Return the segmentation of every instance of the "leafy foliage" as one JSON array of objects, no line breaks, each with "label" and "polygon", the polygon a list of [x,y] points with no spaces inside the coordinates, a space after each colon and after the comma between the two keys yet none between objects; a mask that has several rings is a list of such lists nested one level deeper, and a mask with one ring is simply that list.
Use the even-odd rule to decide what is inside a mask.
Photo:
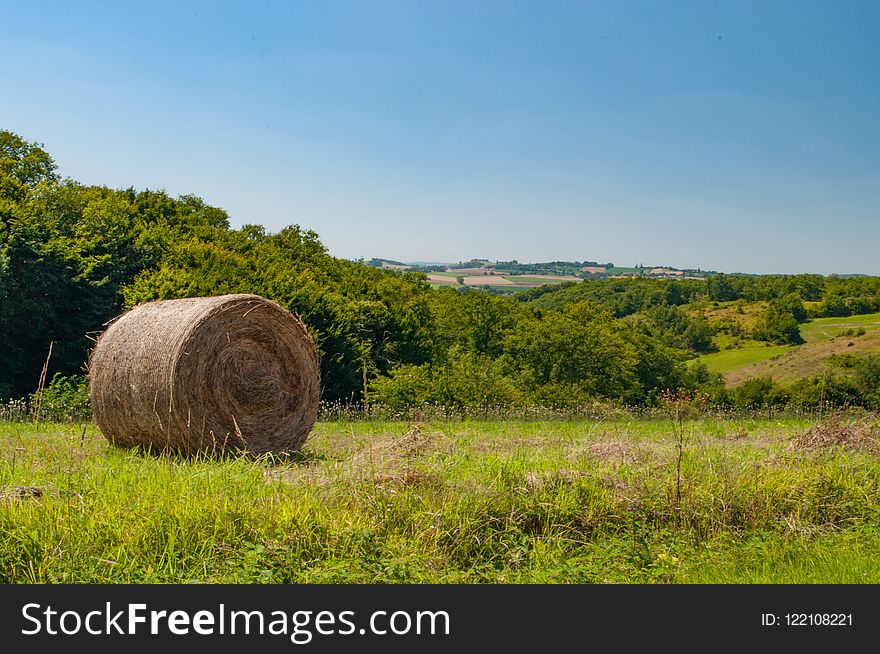
[{"label": "leafy foliage", "polygon": [[[657,405],[664,389],[702,389],[720,402],[733,402],[717,377],[698,365],[686,367],[684,360],[712,350],[716,325],[705,318],[710,303],[737,299],[769,302],[754,331],[754,338],[784,344],[800,342],[799,324],[811,315],[838,315],[880,307],[880,279],[823,277],[815,275],[780,276],[712,275],[707,280],[609,279],[541,287],[508,297],[466,288],[431,289],[423,272],[385,270],[330,256],[317,234],[294,224],[272,234],[256,224],[232,230],[227,212],[191,194],[174,198],[161,191],[114,190],[58,178],[54,161],[41,146],[0,130],[0,331],[5,337],[0,353],[0,398],[32,395],[51,347],[47,376],[60,381],[42,397],[70,395],[63,385],[82,372],[94,337],[107,321],[133,305],[150,300],[245,292],[267,296],[300,315],[312,331],[320,352],[324,401],[347,404],[383,403],[391,407],[430,404],[457,410],[523,403],[553,407],[586,404],[598,400],[621,404]],[[877,377],[869,362],[843,377],[840,397],[876,397]],[[791,394],[809,405],[811,389],[807,386]],[[759,404],[768,393],[755,386]],[[742,392],[740,403],[755,403]]]}]

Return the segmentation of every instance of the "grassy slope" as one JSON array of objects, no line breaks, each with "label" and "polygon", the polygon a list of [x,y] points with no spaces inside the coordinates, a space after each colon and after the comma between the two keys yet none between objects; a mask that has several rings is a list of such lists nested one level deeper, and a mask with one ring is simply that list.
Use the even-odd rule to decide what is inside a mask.
[{"label": "grassy slope", "polygon": [[752,377],[768,377],[780,382],[788,382],[819,373],[825,368],[827,358],[833,355],[849,353],[857,355],[880,351],[880,331],[875,331],[863,336],[841,336],[809,343],[791,349],[783,354],[731,372],[725,377],[728,384],[735,385]]},{"label": "grassy slope", "polygon": [[[613,422],[491,422],[431,423],[403,437],[409,425],[389,422],[318,424],[301,462],[182,460],[113,449],[90,427],[0,424],[0,574],[0,582],[725,582],[880,582],[878,518],[880,514],[880,460],[862,452],[814,452],[792,449],[790,439],[809,425],[805,420],[767,421],[708,420],[688,425],[680,505],[675,503],[675,440],[670,422],[625,420]],[[42,496],[35,499],[15,487],[36,487]]]},{"label": "grassy slope", "polygon": [[702,356],[699,360],[704,363],[711,372],[726,374],[742,369],[770,358],[784,353],[792,349],[792,346],[763,346],[726,350]]},{"label": "grassy slope", "polygon": [[[711,371],[723,373],[729,385],[735,385],[753,377],[765,376],[784,382],[815,374],[821,371],[825,361],[829,356],[848,352],[856,354],[876,351],[880,351],[880,313],[856,316],[817,319],[801,325],[801,333],[806,343],[799,346],[771,346],[762,345],[722,351],[699,358]],[[855,328],[865,328],[866,334],[861,336],[843,336],[844,331]]]},{"label": "grassy slope", "polygon": [[818,342],[840,336],[842,332],[848,329],[861,327],[867,331],[880,331],[880,313],[843,317],[838,317],[815,319],[801,326],[801,334],[807,342]]}]

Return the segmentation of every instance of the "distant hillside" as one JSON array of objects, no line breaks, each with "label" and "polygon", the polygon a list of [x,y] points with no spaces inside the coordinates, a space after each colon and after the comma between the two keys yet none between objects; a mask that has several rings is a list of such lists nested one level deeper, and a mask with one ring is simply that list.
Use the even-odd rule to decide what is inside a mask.
[{"label": "distant hillside", "polygon": [[[880,352],[880,313],[815,319],[801,325],[800,330],[804,343],[800,345],[774,345],[747,340],[730,344],[731,348],[703,356],[699,359],[710,371],[723,374],[727,386],[736,386],[750,379],[761,377],[784,383],[823,373],[830,368],[846,368],[848,362],[870,353]],[[749,306],[741,316],[743,326],[753,321],[761,309]]]},{"label": "distant hillside", "polygon": [[[522,262],[515,260],[506,261],[475,258],[454,263],[422,262],[404,262],[380,258],[374,258],[364,263],[372,267],[438,274],[442,276],[447,273],[457,276],[494,275],[504,279],[491,286],[504,286],[506,292],[510,286],[523,288],[571,281],[618,278],[688,279],[693,280],[706,278],[716,272],[689,268],[681,269],[666,265],[644,265],[640,263],[633,267],[616,266],[612,261],[603,263],[594,260],[572,261]],[[429,280],[434,284],[447,284],[448,280],[439,277]],[[474,283],[464,282],[464,285],[482,286],[477,279]]]}]

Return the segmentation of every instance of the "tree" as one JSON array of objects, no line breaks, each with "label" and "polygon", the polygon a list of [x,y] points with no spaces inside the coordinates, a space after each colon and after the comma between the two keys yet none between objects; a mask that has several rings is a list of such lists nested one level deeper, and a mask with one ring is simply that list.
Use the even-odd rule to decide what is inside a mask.
[{"label": "tree", "polygon": [[808,321],[808,313],[804,305],[802,297],[797,293],[789,293],[773,303],[778,307],[780,311],[790,313],[799,324]]},{"label": "tree", "polygon": [[798,322],[790,312],[777,304],[771,304],[760,317],[753,333],[755,339],[783,345],[794,345],[803,343],[803,339],[800,333]]},{"label": "tree", "polygon": [[736,300],[739,296],[729,276],[723,273],[718,273],[707,278],[706,283],[707,292],[710,300],[720,302]]},{"label": "tree", "polygon": [[855,385],[861,393],[867,406],[873,409],[880,409],[880,355],[876,354],[872,354],[860,358],[856,364],[854,369],[855,377]]},{"label": "tree", "polygon": [[[30,190],[41,182],[57,180],[56,164],[46,151],[42,149],[42,145],[26,141],[12,131],[0,130],[0,197],[7,202],[22,202]],[[4,208],[0,204],[0,212]]]},{"label": "tree", "polygon": [[565,308],[565,313],[549,312],[542,318],[527,321],[505,339],[505,350],[510,356],[510,364],[526,389],[534,392],[547,384],[571,384],[591,396],[622,399],[638,390],[638,381],[634,371],[638,363],[635,348],[623,335],[623,328],[613,317],[608,309],[594,303],[580,302]]}]

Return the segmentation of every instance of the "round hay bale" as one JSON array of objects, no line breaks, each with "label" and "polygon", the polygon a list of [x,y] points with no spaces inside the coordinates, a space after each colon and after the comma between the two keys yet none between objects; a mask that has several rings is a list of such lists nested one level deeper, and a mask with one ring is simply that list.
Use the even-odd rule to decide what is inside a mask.
[{"label": "round hay bale", "polygon": [[143,446],[189,453],[243,450],[255,453],[286,453],[296,451],[306,439],[316,419],[320,394],[320,374],[316,347],[301,320],[274,302],[256,295],[236,294],[150,302],[138,306],[114,320],[99,338],[89,360],[89,388],[94,420],[108,441],[123,447]]}]

